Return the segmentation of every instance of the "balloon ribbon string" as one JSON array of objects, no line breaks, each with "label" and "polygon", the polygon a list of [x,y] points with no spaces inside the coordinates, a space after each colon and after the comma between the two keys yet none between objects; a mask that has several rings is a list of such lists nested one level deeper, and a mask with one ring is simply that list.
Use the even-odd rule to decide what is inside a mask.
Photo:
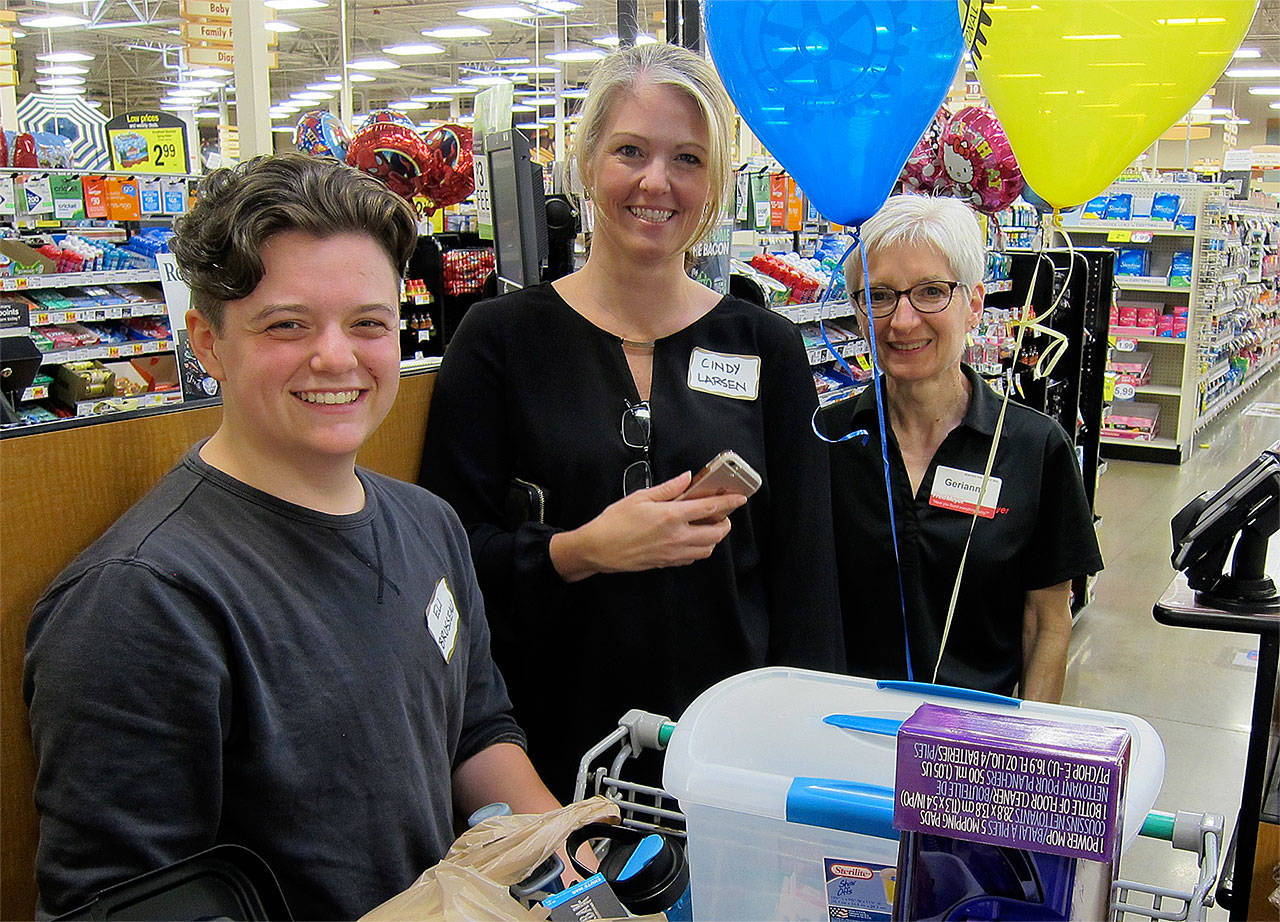
[{"label": "balloon ribbon string", "polygon": [[[873,367],[872,385],[876,404],[889,522],[894,553],[901,610],[907,680],[914,681],[914,673],[911,653],[906,602],[896,521],[893,483],[887,442],[886,423],[887,416],[882,387],[882,377],[878,356],[874,318],[868,314],[866,324]],[[866,247],[862,245],[861,250],[863,289],[870,289],[870,277]],[[854,236],[856,245],[860,244],[860,226]]]},{"label": "balloon ribbon string", "polygon": [[[856,382],[857,377],[850,366],[829,339],[825,326],[824,319],[833,286],[832,282],[840,274],[847,259],[858,245],[856,234],[854,240],[846,249],[833,270],[820,302],[818,312],[818,328],[822,342],[841,368],[846,372],[852,382]],[[851,431],[837,438],[830,438],[821,431],[818,425],[818,417],[822,408],[820,404],[814,411],[811,418],[811,429],[818,438],[830,444],[836,444],[858,437],[862,437],[864,445],[868,435],[867,429],[859,429]]]}]

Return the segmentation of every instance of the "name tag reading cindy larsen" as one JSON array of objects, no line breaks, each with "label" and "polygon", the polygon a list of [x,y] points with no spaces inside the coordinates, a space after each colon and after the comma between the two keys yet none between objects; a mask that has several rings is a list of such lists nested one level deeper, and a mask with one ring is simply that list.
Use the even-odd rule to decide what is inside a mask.
[{"label": "name tag reading cindy larsen", "polygon": [[756,400],[758,396],[761,360],[758,356],[716,353],[700,348],[695,348],[691,351],[687,382],[690,389],[710,394],[744,400]]}]

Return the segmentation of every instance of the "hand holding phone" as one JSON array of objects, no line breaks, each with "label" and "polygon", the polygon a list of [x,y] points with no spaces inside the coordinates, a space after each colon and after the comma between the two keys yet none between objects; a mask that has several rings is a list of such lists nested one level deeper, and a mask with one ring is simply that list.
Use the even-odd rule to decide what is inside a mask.
[{"label": "hand holding phone", "polygon": [[716,455],[692,479],[689,485],[677,500],[695,499],[731,493],[749,497],[757,491],[762,481],[761,476],[740,456],[734,450],[725,450]]}]

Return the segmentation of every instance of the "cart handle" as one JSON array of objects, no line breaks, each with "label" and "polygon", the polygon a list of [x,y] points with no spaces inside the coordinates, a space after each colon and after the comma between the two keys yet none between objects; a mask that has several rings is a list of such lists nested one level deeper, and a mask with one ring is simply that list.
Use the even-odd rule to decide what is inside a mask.
[{"label": "cart handle", "polygon": [[1138,834],[1144,837],[1171,841],[1173,837],[1175,814],[1158,811],[1150,811],[1147,816]]}]

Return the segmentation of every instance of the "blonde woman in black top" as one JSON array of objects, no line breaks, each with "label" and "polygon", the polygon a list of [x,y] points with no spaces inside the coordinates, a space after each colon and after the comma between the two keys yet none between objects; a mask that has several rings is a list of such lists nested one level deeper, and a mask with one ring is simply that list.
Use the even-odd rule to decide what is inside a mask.
[{"label": "blonde woman in black top", "polygon": [[[824,448],[809,432],[816,395],[801,338],[792,324],[768,310],[718,294],[685,274],[685,253],[718,221],[729,183],[728,150],[729,100],[706,61],[674,46],[650,45],[615,52],[594,73],[574,153],[596,216],[590,255],[582,269],[549,285],[533,287],[472,307],[450,345],[433,395],[421,481],[453,503],[467,527],[494,635],[494,654],[509,684],[517,718],[529,733],[531,756],[556,794],[569,795],[580,756],[632,706],[677,716],[701,690],[730,674],[772,663],[842,670],[844,654],[832,569],[827,462]],[[756,496],[678,500],[694,471],[723,449],[734,449],[764,477]],[[540,516],[536,501],[514,522],[505,504],[513,488],[545,499]]]}]

